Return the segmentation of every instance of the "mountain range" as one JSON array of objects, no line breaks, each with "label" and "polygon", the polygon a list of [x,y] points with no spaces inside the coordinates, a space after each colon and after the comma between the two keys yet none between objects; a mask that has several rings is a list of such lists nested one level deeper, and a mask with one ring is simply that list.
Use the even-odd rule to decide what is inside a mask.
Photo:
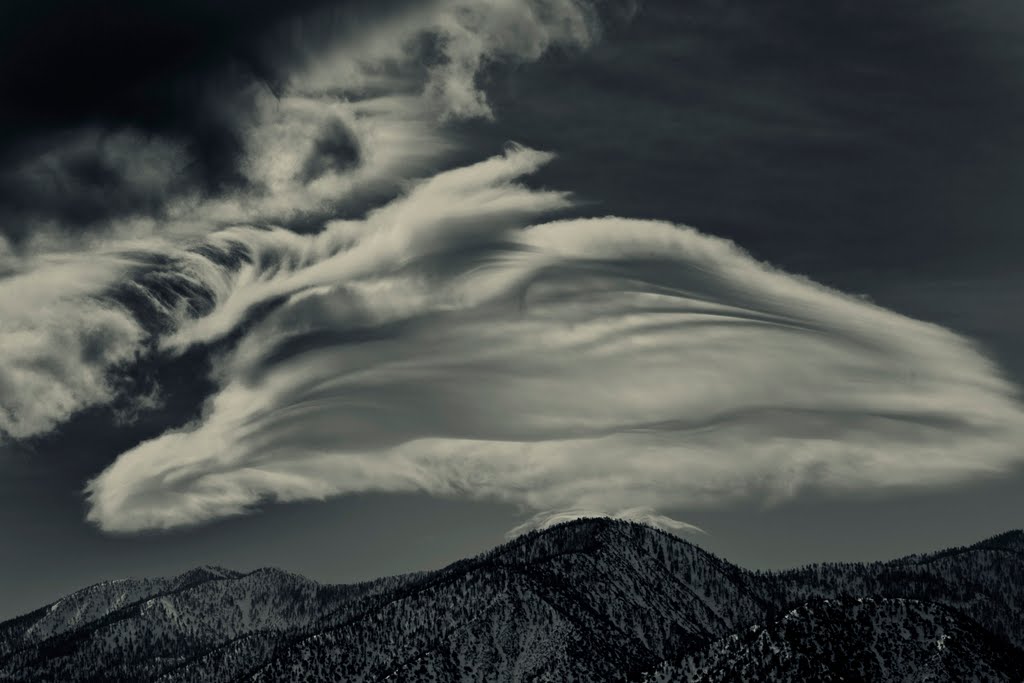
[{"label": "mountain range", "polygon": [[883,562],[818,564],[781,572],[751,571],[738,567],[674,535],[637,523],[590,517],[526,534],[490,551],[439,570],[379,579],[355,585],[326,585],[274,568],[244,573],[204,566],[170,578],[116,580],[96,584],[0,625],[0,681],[301,681],[648,681],[1024,681],[1024,531],[1011,531],[970,546]]}]

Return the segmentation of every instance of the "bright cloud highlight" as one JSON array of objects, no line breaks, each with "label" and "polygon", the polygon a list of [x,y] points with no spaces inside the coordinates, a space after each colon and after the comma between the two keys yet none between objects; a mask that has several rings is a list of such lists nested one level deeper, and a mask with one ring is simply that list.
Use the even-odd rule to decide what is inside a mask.
[{"label": "bright cloud highlight", "polygon": [[549,156],[520,147],[502,156],[436,176],[362,221],[334,224],[315,236],[232,238],[277,253],[277,259],[251,258],[247,271],[209,313],[170,337],[171,346],[211,340],[236,327],[255,306],[276,302],[217,368],[223,389],[209,401],[202,422],[142,444],[123,455],[89,485],[90,519],[110,532],[175,527],[244,512],[263,501],[312,499],[363,491],[409,491],[507,501],[539,513],[577,509],[608,512],[715,504],[744,495],[779,499],[807,486],[839,490],[944,484],[1006,468],[1021,460],[1022,412],[1013,389],[970,342],[940,327],[910,319],[759,263],[733,244],[682,226],[612,217],[535,223],[535,217],[566,206],[565,194],[528,190],[515,179],[538,168]]}]

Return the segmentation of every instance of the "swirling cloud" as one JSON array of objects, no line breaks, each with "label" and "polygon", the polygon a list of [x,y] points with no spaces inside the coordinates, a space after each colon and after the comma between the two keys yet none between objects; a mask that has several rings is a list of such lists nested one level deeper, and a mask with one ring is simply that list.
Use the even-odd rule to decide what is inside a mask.
[{"label": "swirling cloud", "polygon": [[[464,2],[429,2],[353,30],[337,27],[319,42],[321,14],[281,30],[266,56],[284,63],[279,92],[255,81],[243,83],[245,111],[230,116],[231,157],[233,182],[222,188],[195,176],[195,149],[161,133],[147,133],[127,125],[111,131],[92,125],[64,132],[32,147],[37,153],[0,171],[3,198],[0,208],[0,437],[29,438],[47,433],[82,409],[109,403],[116,395],[117,374],[160,343],[167,350],[213,340],[229,332],[249,310],[248,300],[305,288],[311,280],[333,281],[332,269],[374,269],[374,251],[386,250],[386,236],[331,259],[361,222],[336,222],[312,241],[297,234],[322,223],[343,207],[349,213],[380,204],[414,178],[429,176],[456,145],[444,121],[492,114],[476,80],[480,69],[493,61],[534,61],[552,46],[585,46],[598,36],[597,16],[589,5],[571,0]],[[296,274],[297,282],[265,281],[267,261],[288,261],[315,266]],[[407,211],[428,212],[436,209],[412,198],[403,204]],[[302,58],[286,45],[285,35],[302,46]],[[368,224],[405,219],[380,216]],[[213,305],[216,314],[194,320]]]},{"label": "swirling cloud", "polygon": [[[492,63],[534,61],[553,48],[584,49],[601,35],[596,5],[575,0],[436,0],[377,18],[368,26],[336,26],[319,14],[281,31],[269,52],[284,65],[272,85],[242,78],[244,113],[227,117],[231,182],[222,186],[194,173],[194,148],[162,133],[95,124],[46,141],[36,156],[11,165],[2,180],[25,201],[0,218],[11,242],[0,242],[0,438],[26,439],[49,432],[80,410],[114,401],[124,369],[137,362],[159,363],[192,347],[216,349],[213,378],[219,386],[198,421],[125,451],[87,486],[89,519],[105,530],[125,532],[187,525],[250,511],[264,502],[312,499],[363,491],[409,491],[511,502],[534,514],[529,526],[580,514],[606,513],[686,529],[657,511],[684,505],[714,505],[737,497],[782,498],[804,487],[852,491],[890,486],[934,486],[1007,469],[1023,458],[1024,419],[1016,390],[968,339],[762,264],[735,245],[685,226],[615,217],[555,220],[566,209],[582,212],[567,192],[529,188],[522,181],[552,155],[511,144],[503,155],[443,172],[459,142],[450,122],[496,116],[482,83]],[[93,226],[81,235],[68,233],[75,222]],[[148,393],[134,407],[158,401]]]},{"label": "swirling cloud", "polygon": [[[781,498],[807,485],[835,490],[944,484],[1004,469],[1021,460],[1022,410],[1014,389],[969,341],[941,327],[910,319],[760,263],[733,244],[682,226],[612,217],[535,223],[538,216],[566,206],[564,194],[526,189],[515,180],[547,161],[548,155],[513,146],[505,155],[435,176],[362,221],[334,223],[316,236],[235,233],[230,239],[258,252],[208,313],[169,338],[171,348],[214,339],[250,320],[242,342],[216,368],[223,389],[209,400],[202,421],[126,451],[88,486],[89,519],[110,532],[174,527],[245,512],[262,502],[311,499],[362,491],[410,491],[513,502],[538,513],[577,510],[610,512],[718,503],[742,496]],[[263,318],[248,315],[259,306],[273,306]]]},{"label": "swirling cloud", "polygon": [[24,272],[8,275],[0,289],[0,441],[5,436],[22,438],[49,431],[79,409],[111,400],[115,391],[109,375],[111,368],[134,361],[144,334],[141,325],[124,308],[95,296],[130,270],[131,264],[122,259],[98,256],[90,260],[51,258]]}]

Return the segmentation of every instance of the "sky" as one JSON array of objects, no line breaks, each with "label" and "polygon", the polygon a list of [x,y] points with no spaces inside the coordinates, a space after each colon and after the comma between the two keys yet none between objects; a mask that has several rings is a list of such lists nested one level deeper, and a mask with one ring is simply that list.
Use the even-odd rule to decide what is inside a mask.
[{"label": "sky", "polygon": [[439,0],[428,2],[41,2],[0,8],[0,504],[0,618],[14,616],[98,580],[173,573],[206,563],[244,570],[273,565],[333,583],[440,567],[526,530],[585,515],[608,515],[654,523],[748,568],[781,568],[817,561],[881,559],[968,543],[1024,524],[1024,324],[1021,317],[1024,193],[1024,8],[1011,0],[892,2],[708,0]]}]

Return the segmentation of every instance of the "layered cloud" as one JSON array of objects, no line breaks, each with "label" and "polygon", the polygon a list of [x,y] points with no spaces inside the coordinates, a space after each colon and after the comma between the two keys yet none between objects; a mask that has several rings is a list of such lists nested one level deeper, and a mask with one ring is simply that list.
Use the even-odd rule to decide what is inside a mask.
[{"label": "layered cloud", "polygon": [[247,511],[263,501],[291,501],[366,491],[409,491],[507,501],[535,511],[589,510],[607,512],[717,504],[739,497],[780,498],[808,486],[839,490],[944,484],[1006,468],[1021,460],[1022,412],[1013,389],[968,341],[936,325],[915,321],[759,263],[734,245],[683,226],[610,217],[536,223],[537,216],[565,207],[566,195],[526,189],[515,180],[544,164],[549,155],[513,146],[502,156],[435,176],[364,220],[334,223],[315,236],[231,233],[235,245],[252,250],[245,268],[207,314],[167,338],[170,348],[213,340],[247,322],[245,338],[216,368],[222,390],[210,399],[201,421],[125,452],[89,485],[90,519],[108,531],[129,531],[185,525]]},{"label": "layered cloud", "polygon": [[[98,123],[67,130],[9,166],[0,181],[20,197],[0,214],[0,323],[0,438],[28,439],[50,432],[77,412],[115,400],[132,365],[161,363],[190,349],[211,354],[216,392],[206,402],[200,419],[124,451],[86,487],[90,520],[106,531],[125,532],[185,526],[253,510],[265,502],[314,499],[365,491],[412,491],[517,504],[540,526],[576,515],[602,513],[690,530],[658,511],[746,498],[780,499],[808,486],[835,491],[946,484],[1007,469],[1023,459],[1024,417],[1016,390],[970,341],[936,325],[910,319],[759,262],[730,242],[678,224],[616,217],[583,218],[570,193],[527,185],[552,154],[511,144],[500,155],[453,169],[454,159],[468,156],[452,121],[497,117],[485,87],[491,65],[534,61],[552,50],[585,49],[601,36],[598,6],[574,0],[437,0],[378,15],[365,24],[323,10],[273,31],[264,52],[273,76],[239,78],[217,128],[231,144],[225,173],[202,171],[212,164],[189,139],[130,123],[111,129]],[[140,410],[160,404],[150,386],[132,402]]]},{"label": "layered cloud", "polygon": [[[250,292],[246,278],[294,244],[305,250],[308,241],[296,236],[339,214],[360,214],[400,191],[412,179],[430,175],[457,146],[444,121],[490,115],[477,73],[491,61],[535,60],[553,46],[584,47],[598,35],[597,17],[589,6],[572,0],[460,2],[428,2],[359,27],[330,21],[328,9],[276,29],[262,50],[265,59],[281,67],[273,90],[266,81],[243,75],[232,78],[219,105],[200,101],[205,116],[216,118],[217,145],[229,138],[232,154],[219,161],[232,167],[215,178],[205,171],[202,145],[161,130],[150,132],[131,122],[109,129],[97,124],[73,127],[32,146],[32,153],[5,165],[0,177],[0,437],[27,438],[46,433],[81,409],[109,403],[116,395],[116,376],[124,366],[150,353],[162,333],[184,327],[163,345],[179,344],[224,321],[223,334],[239,321],[230,312]],[[310,254],[286,257],[319,260],[338,248],[336,230],[328,229]],[[230,299],[214,319],[191,322],[219,298]],[[238,264],[237,255],[255,258],[254,263]],[[285,226],[258,230],[242,226]]]}]

